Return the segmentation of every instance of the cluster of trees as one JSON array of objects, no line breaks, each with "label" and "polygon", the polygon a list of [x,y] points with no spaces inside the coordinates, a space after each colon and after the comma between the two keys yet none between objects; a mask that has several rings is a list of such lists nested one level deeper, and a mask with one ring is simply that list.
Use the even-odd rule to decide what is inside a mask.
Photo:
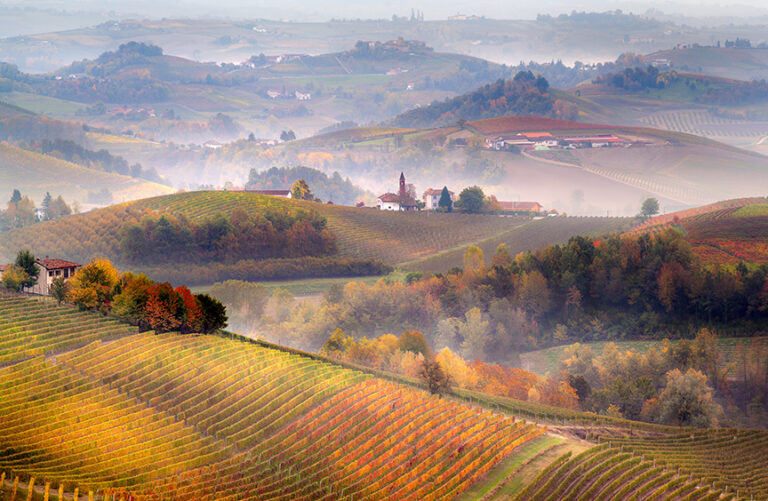
[{"label": "cluster of trees", "polygon": [[121,258],[129,263],[150,265],[162,263],[179,262],[201,263],[215,261],[232,263],[239,260],[312,256],[318,257],[337,253],[336,236],[326,228],[326,219],[314,211],[266,211],[251,217],[244,209],[236,208],[229,217],[220,214],[194,221],[182,215],[161,214],[163,215],[146,214],[139,223],[126,223],[121,229]]},{"label": "cluster of trees", "polygon": [[375,284],[351,283],[319,305],[301,305],[277,330],[316,350],[329,333],[339,328],[352,335],[360,336],[410,329],[422,331],[437,350],[447,346],[466,358],[505,361],[522,351],[574,341],[634,338],[656,339],[692,336],[700,327],[713,326],[733,333],[752,334],[768,315],[768,266],[703,267],[680,232],[671,229],[655,234],[634,234],[597,240],[587,237],[574,237],[567,243],[512,257],[501,245],[487,266],[481,249],[471,246],[465,254],[463,269],[456,268],[444,274],[412,278],[409,284],[381,281]]},{"label": "cluster of trees", "polygon": [[42,212],[39,215],[34,201],[26,195],[22,196],[21,192],[17,189],[14,189],[4,211],[0,209],[0,231],[4,231],[16,228],[21,228],[41,221],[54,220],[72,214],[72,209],[64,200],[61,195],[54,198],[47,191],[41,205]]},{"label": "cluster of trees", "polygon": [[578,399],[575,390],[564,380],[560,381],[538,376],[528,371],[499,364],[489,364],[477,359],[471,362],[464,359],[448,348],[444,348],[435,354],[430,347],[422,333],[408,329],[397,336],[388,333],[372,339],[362,338],[356,339],[337,329],[323,345],[321,353],[332,358],[385,371],[393,372],[410,377],[420,377],[425,379],[434,394],[454,385],[466,389],[479,391],[495,395],[574,409],[578,407]]},{"label": "cluster of trees", "polygon": [[607,74],[594,79],[594,83],[603,84],[630,91],[635,91],[649,89],[662,89],[679,78],[675,72],[662,73],[655,67],[650,65],[645,68],[641,67],[627,68],[620,72]]},{"label": "cluster of trees", "polygon": [[[502,209],[494,195],[486,196],[483,190],[477,186],[472,186],[464,189],[460,192],[459,196],[454,205],[456,209],[469,213],[473,213],[490,212]],[[450,198],[446,188],[444,186],[439,203],[439,207],[449,206]]]},{"label": "cluster of trees", "polygon": [[589,346],[576,344],[567,348],[561,367],[579,397],[581,409],[630,419],[684,426],[714,426],[724,416],[722,407],[715,402],[716,390],[721,398],[728,400],[732,395],[725,378],[725,371],[715,333],[706,328],[699,331],[694,340],[681,340],[673,343],[665,339],[658,349],[653,347],[642,353],[630,350],[620,351],[614,343],[604,345],[601,355],[595,355]]},{"label": "cluster of trees", "polygon": [[262,259],[247,259],[229,263],[223,262],[210,262],[202,264],[184,263],[184,267],[162,266],[151,267],[141,266],[142,270],[159,279],[175,282],[184,281],[191,284],[206,284],[231,279],[256,281],[261,280],[276,280],[316,278],[374,276],[386,275],[392,272],[392,267],[378,260],[353,258],[335,255],[333,256]]},{"label": "cluster of trees", "polygon": [[227,326],[226,308],[220,301],[206,294],[193,294],[184,286],[173,288],[168,282],[158,283],[144,275],[127,272],[120,274],[107,259],[97,259],[82,267],[69,282],[61,281],[61,288],[53,287],[51,293],[60,300],[63,298],[73,303],[83,310],[97,310],[105,314],[110,313],[127,322],[137,326],[142,330],[152,330],[156,332],[165,332],[176,331],[184,333],[210,333]]},{"label": "cluster of trees", "polygon": [[562,103],[558,104],[549,92],[549,84],[545,78],[536,76],[530,71],[518,72],[513,79],[497,81],[486,85],[472,92],[441,102],[436,102],[424,107],[414,109],[400,115],[393,120],[394,125],[405,127],[430,127],[447,125],[455,123],[460,119],[475,120],[507,115],[536,116],[566,119],[574,118],[576,110]]},{"label": "cluster of trees", "polygon": [[7,289],[19,292],[26,288],[32,287],[37,284],[40,269],[35,264],[35,256],[28,250],[21,250],[18,253],[14,262],[2,273],[2,286]]},{"label": "cluster of trees", "polygon": [[568,88],[573,87],[585,81],[592,80],[610,73],[616,73],[629,67],[638,67],[644,65],[644,56],[632,53],[623,53],[613,62],[583,63],[576,60],[572,66],[566,66],[561,60],[542,63],[531,61],[527,63],[522,62],[517,66],[510,69],[514,71],[529,71],[535,74],[541,75],[547,79],[551,85],[557,88]]},{"label": "cluster of trees", "polygon": [[93,151],[83,147],[71,140],[57,138],[53,140],[43,139],[38,143],[34,142],[30,144],[28,149],[47,155],[98,170],[139,178],[168,185],[168,181],[161,177],[154,168],[145,169],[138,163],[131,165],[121,156],[114,156],[104,149]]},{"label": "cluster of trees", "polygon": [[352,183],[348,178],[344,179],[337,171],[329,176],[320,170],[304,166],[273,168],[261,171],[251,168],[245,189],[254,189],[258,190],[269,189],[282,189],[288,186],[292,186],[295,181],[304,180],[312,189],[313,194],[320,199],[344,205],[352,205],[361,198],[365,196],[365,192],[360,188]]}]

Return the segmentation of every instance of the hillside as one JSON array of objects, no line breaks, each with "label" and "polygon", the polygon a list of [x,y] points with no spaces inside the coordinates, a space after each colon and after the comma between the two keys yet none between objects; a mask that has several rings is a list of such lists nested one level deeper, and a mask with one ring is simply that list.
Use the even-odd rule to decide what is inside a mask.
[{"label": "hillside", "polygon": [[[766,493],[765,464],[760,455],[767,435],[763,431],[674,429],[458,390],[454,399],[436,399],[405,378],[340,365],[318,356],[239,338],[192,335],[137,333],[132,328],[113,326],[94,314],[18,296],[1,295],[0,300],[0,388],[0,412],[5,426],[0,431],[0,490],[25,493],[33,485],[40,496],[49,490],[84,496],[91,490],[99,500],[112,496],[161,496],[172,491],[178,500],[228,496],[240,499],[331,499],[358,496],[374,499],[450,499],[471,488],[472,498],[560,499],[566,488],[577,499],[631,499],[634,492],[672,492],[699,500],[722,491],[746,499]],[[551,429],[515,418],[515,414],[558,423]],[[754,460],[745,463],[735,451],[754,450]],[[587,435],[588,441],[562,436],[571,433]]]},{"label": "hillside", "polygon": [[504,415],[437,398],[424,392],[307,356],[218,337],[124,333],[119,343],[93,342],[92,327],[84,326],[70,334],[82,348],[65,350],[56,331],[46,334],[38,319],[64,315],[79,319],[83,325],[93,315],[19,297],[0,297],[0,333],[3,339],[45,339],[36,354],[56,354],[55,359],[28,358],[28,352],[2,345],[8,361],[0,371],[3,429],[0,433],[0,468],[5,480],[1,489],[16,475],[26,485],[37,485],[32,476],[58,486],[105,495],[114,492],[140,496],[173,492],[178,500],[228,495],[243,499],[317,499],[321,496],[366,495],[378,498],[437,499],[454,496],[475,482],[487,471],[547,430]]},{"label": "hillside", "polygon": [[[20,247],[29,248],[39,255],[56,255],[82,263],[101,255],[122,264],[121,231],[125,223],[137,223],[146,213],[185,216],[196,222],[217,214],[230,215],[235,208],[243,209],[251,216],[265,215],[269,211],[288,214],[315,210],[328,221],[328,228],[336,235],[340,258],[375,259],[394,264],[423,257],[447,249],[484,239],[525,223],[527,218],[500,218],[490,215],[415,213],[396,213],[382,212],[369,208],[357,208],[297,201],[243,192],[189,192],[126,203],[58,220],[38,224],[31,228],[9,231],[0,238],[0,252],[10,259]],[[198,267],[184,267],[177,272],[187,274],[176,279],[194,283],[205,283],[206,269]],[[229,270],[230,278],[241,277],[242,270],[232,264],[216,263],[214,267],[223,267]],[[169,270],[155,270],[165,277]]]},{"label": "hillside", "polygon": [[114,200],[119,202],[158,195],[173,193],[175,190],[167,186],[122,175],[100,171],[22,149],[7,143],[0,143],[0,186],[7,187],[8,193],[13,189],[18,189],[24,194],[28,195],[39,204],[48,191],[54,196],[61,195],[68,201],[76,200],[83,204],[88,202],[88,193],[96,193],[105,189],[110,191]]},{"label": "hillside", "polygon": [[673,69],[710,75],[729,79],[750,80],[760,80],[768,78],[768,50],[718,47],[690,47],[654,52],[646,56],[646,59],[667,60]]},{"label": "hillside", "polygon": [[677,228],[684,232],[694,251],[705,263],[717,264],[746,262],[747,263],[768,263],[768,201],[761,197],[730,200],[688,210],[661,215],[646,221],[634,231],[656,232],[669,227]]}]

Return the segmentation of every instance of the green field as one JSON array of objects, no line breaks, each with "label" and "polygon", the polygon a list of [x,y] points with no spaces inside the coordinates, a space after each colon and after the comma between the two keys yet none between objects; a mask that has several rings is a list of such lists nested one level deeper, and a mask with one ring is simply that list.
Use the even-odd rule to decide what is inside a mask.
[{"label": "green field", "polygon": [[[540,375],[553,375],[558,372],[560,363],[565,357],[565,349],[572,345],[563,345],[519,354],[519,360],[515,365]],[[718,344],[722,354],[721,367],[725,368],[734,363],[731,374],[738,374],[739,363],[735,358],[736,346],[741,343],[748,344],[752,341],[762,346],[768,346],[768,338],[764,337],[756,338],[718,338]],[[614,343],[620,351],[633,351],[642,353],[653,347],[659,349],[663,341],[653,340],[619,340],[615,341],[601,341],[581,344],[590,347],[595,354],[599,355],[607,343]]]}]

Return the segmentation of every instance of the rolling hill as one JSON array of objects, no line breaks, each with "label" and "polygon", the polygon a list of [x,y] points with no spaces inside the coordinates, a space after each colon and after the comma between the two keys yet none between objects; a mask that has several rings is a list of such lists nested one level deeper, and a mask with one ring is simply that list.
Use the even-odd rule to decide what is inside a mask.
[{"label": "rolling hill", "polygon": [[[3,429],[0,433],[0,491],[10,490],[10,479],[28,488],[38,485],[60,489],[104,499],[108,496],[163,496],[172,493],[176,499],[231,498],[244,499],[309,499],[369,496],[376,499],[443,499],[460,493],[505,458],[516,455],[520,446],[545,433],[546,429],[501,414],[434,397],[419,389],[387,381],[310,356],[220,337],[141,334],[124,331],[116,344],[93,329],[93,315],[20,297],[1,296],[0,337],[7,362],[0,372]],[[40,324],[41,317],[54,324],[58,318],[72,318],[72,334]],[[14,347],[14,340],[38,339],[36,352]],[[61,344],[65,337],[76,337],[75,345]]]},{"label": "rolling hill", "polygon": [[700,47],[689,47],[658,51],[647,55],[647,59],[668,61],[673,69],[716,76],[728,79],[751,80],[762,80],[768,78],[768,50],[702,46]]},{"label": "rolling hill", "polygon": [[[525,234],[508,233],[516,228],[531,224],[530,218],[486,215],[419,213],[394,213],[367,208],[357,208],[297,201],[244,192],[188,192],[125,203],[5,233],[0,237],[0,252],[9,260],[19,248],[29,248],[38,255],[54,255],[83,263],[100,255],[121,264],[120,231],[124,224],[137,221],[151,210],[158,214],[183,215],[193,220],[199,220],[219,213],[228,215],[236,208],[243,208],[252,216],[271,210],[288,212],[314,210],[327,219],[329,229],[336,235],[340,256],[359,259],[375,259],[394,265],[425,258],[447,251],[455,258],[464,246],[477,242],[514,241],[517,248],[526,247]],[[583,219],[563,218],[556,223],[547,221],[534,222],[531,231],[535,232],[539,224],[548,229],[537,237],[536,242],[549,243],[550,239],[560,241],[582,231],[602,232],[611,231],[627,224],[619,219]],[[201,283],[195,271],[191,269],[184,280],[190,283]],[[443,255],[434,263],[447,264]]]},{"label": "rolling hill", "polygon": [[666,214],[650,219],[634,230],[652,232],[671,227],[679,229],[684,232],[694,251],[705,263],[717,264],[746,262],[747,263],[768,263],[768,199],[761,197],[725,201],[697,208]]},{"label": "rolling hill", "polygon": [[[452,399],[429,396],[415,380],[332,362],[326,358],[231,335],[215,336],[141,333],[98,316],[49,301],[2,293],[0,297],[0,417],[0,493],[35,496],[91,496],[95,499],[163,497],[173,493],[175,499],[450,499],[465,494],[457,499],[598,499],[622,501],[646,496],[703,499],[749,499],[766,493],[765,431],[728,429],[698,430],[673,428],[618,419],[459,390],[452,391]],[[533,424],[518,418],[533,417]]]},{"label": "rolling hill", "polygon": [[12,189],[19,189],[23,194],[28,195],[39,204],[48,191],[54,196],[61,195],[68,201],[77,200],[82,204],[87,203],[89,193],[96,193],[105,189],[109,191],[115,201],[124,201],[164,194],[174,193],[174,189],[167,186],[127,176],[95,170],[49,156],[28,151],[6,143],[0,143],[0,186],[6,187],[9,197]]}]

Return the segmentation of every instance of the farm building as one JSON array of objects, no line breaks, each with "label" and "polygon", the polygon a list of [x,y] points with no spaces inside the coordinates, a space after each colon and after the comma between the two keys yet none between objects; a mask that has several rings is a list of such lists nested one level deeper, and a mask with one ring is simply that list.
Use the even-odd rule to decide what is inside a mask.
[{"label": "farm building", "polygon": [[514,202],[500,201],[499,204],[503,212],[505,212],[523,215],[532,215],[541,213],[543,210],[543,206],[537,202],[522,201],[518,202]]},{"label": "farm building", "polygon": [[[62,277],[66,279],[71,278],[82,265],[60,259],[50,259],[47,255],[45,259],[36,259],[36,266],[39,270],[39,274],[37,284],[32,287],[25,289],[25,292],[36,294],[44,295],[48,294],[50,286],[55,278]],[[3,273],[12,265],[9,264],[5,265],[0,265],[0,280],[2,278]]]},{"label": "farm building", "polygon": [[598,148],[616,146],[624,144],[623,140],[610,134],[606,134],[604,135],[583,136],[569,137],[565,137],[561,139],[566,145],[575,147],[586,148]]},{"label": "farm building", "polygon": [[415,190],[413,185],[406,185],[404,174],[401,172],[399,183],[399,191],[397,195],[389,192],[379,196],[377,199],[377,207],[379,210],[398,211],[409,211],[418,209],[418,203],[414,196]]},{"label": "farm building", "polygon": [[[426,210],[436,210],[438,207],[442,192],[442,189],[435,189],[429,188],[423,193],[422,200],[424,201]],[[448,192],[450,196],[451,202],[454,202],[454,192],[449,190]]]},{"label": "farm building", "polygon": [[213,140],[209,140],[202,145],[206,148],[215,150],[220,148],[223,146],[220,142]]}]

